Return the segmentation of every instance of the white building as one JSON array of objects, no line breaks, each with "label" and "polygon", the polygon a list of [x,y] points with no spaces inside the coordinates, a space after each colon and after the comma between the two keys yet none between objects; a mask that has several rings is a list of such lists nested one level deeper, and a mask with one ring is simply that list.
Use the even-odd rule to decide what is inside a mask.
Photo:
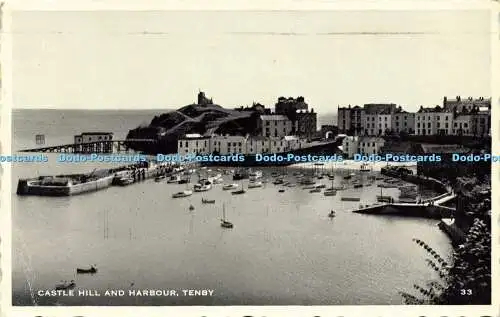
[{"label": "white building", "polygon": [[362,124],[364,135],[369,136],[373,136],[386,135],[392,128],[392,115],[389,111],[384,111],[379,113],[365,113],[362,117]]},{"label": "white building", "polygon": [[377,120],[378,126],[377,133],[374,135],[385,135],[392,130],[392,117],[391,113],[386,112],[382,112],[377,114],[378,119]]},{"label": "white building", "polygon": [[415,133],[415,113],[411,113],[406,111],[401,111],[399,112],[395,112],[392,116],[392,131],[396,132],[397,133],[405,132],[409,134],[411,134]]},{"label": "white building", "polygon": [[231,136],[227,135],[225,136],[212,136],[210,141],[210,145],[211,153],[216,153],[220,155],[239,154],[246,154],[246,144],[247,138],[243,136]]},{"label": "white building", "polygon": [[286,143],[286,151],[299,149],[303,147],[307,142],[306,139],[300,138],[296,136],[286,136],[285,135],[284,140]]},{"label": "white building", "polygon": [[199,154],[216,154],[220,155],[241,154],[274,153],[283,152],[302,148],[307,143],[306,139],[295,136],[274,137],[250,136],[232,136],[228,135],[222,136],[216,135],[208,136],[204,136],[197,134],[188,134],[178,140],[178,154],[194,153]]},{"label": "white building", "polygon": [[454,119],[453,124],[452,134],[458,136],[472,136],[473,134],[473,116],[471,115],[459,115]]},{"label": "white building", "polygon": [[453,128],[453,113],[442,108],[437,106],[433,108],[425,108],[421,107],[419,111],[415,115],[415,135],[451,135]]},{"label": "white building", "polygon": [[355,154],[359,153],[358,148],[359,138],[361,137],[355,136],[347,136],[343,139],[342,144],[342,152],[346,154],[348,158],[353,158]]},{"label": "white building", "polygon": [[209,136],[203,136],[199,134],[187,134],[182,138],[178,139],[178,153],[181,154],[207,154],[211,153],[211,147],[210,143],[211,139]]},{"label": "white building", "polygon": [[248,137],[246,140],[246,152],[247,154],[268,153],[270,148],[269,143],[269,138],[264,137],[260,136],[256,136],[254,137]]},{"label": "white building", "polygon": [[368,135],[372,136],[378,134],[378,115],[375,113],[365,113],[363,117],[363,123],[364,135]]},{"label": "white building", "polygon": [[376,137],[361,137],[358,141],[358,153],[360,154],[367,155],[376,154],[380,153],[381,148],[384,146],[385,142],[386,141],[382,138]]},{"label": "white building", "polygon": [[292,134],[292,122],[284,115],[261,115],[259,122],[259,128],[261,136],[272,137],[283,137]]},{"label": "white building", "polygon": [[470,111],[475,107],[485,107],[491,110],[491,98],[486,98],[482,97],[476,98],[470,97],[466,98],[459,96],[454,97],[456,98],[449,98],[445,96],[443,100],[443,108],[451,112],[455,111],[459,114],[465,110]]},{"label": "white building", "polygon": [[76,134],[74,137],[74,143],[77,144],[89,143],[93,142],[106,141],[112,141],[113,137],[113,133],[109,132],[85,132],[77,136]]},{"label": "white building", "polygon": [[480,137],[484,137],[491,136],[491,114],[490,110],[484,110],[480,109],[478,112],[472,115],[472,134],[475,136]]}]

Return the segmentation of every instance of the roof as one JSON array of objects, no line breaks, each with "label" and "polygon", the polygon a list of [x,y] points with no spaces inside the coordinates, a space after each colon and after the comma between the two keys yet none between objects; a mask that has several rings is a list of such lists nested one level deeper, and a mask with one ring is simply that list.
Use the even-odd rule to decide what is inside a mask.
[{"label": "roof", "polygon": [[209,136],[203,136],[200,134],[188,134],[184,135],[181,139],[207,139],[211,137]]},{"label": "roof", "polygon": [[466,148],[462,146],[454,144],[420,144],[420,145],[422,149],[425,153],[466,153],[470,151]]},{"label": "roof", "polygon": [[270,120],[274,121],[289,120],[287,119],[289,118],[284,115],[261,115],[260,118],[262,120]]},{"label": "roof", "polygon": [[113,135],[113,132],[84,132],[79,135],[75,135],[77,136],[90,135]]},{"label": "roof", "polygon": [[416,112],[419,113],[450,113],[451,111],[447,109],[443,108],[439,106],[434,106],[436,107],[422,107]]}]

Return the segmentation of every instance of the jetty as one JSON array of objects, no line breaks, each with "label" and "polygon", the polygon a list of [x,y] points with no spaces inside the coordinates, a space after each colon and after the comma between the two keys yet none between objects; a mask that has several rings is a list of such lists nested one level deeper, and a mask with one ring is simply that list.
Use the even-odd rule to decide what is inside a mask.
[{"label": "jetty", "polygon": [[154,144],[159,141],[152,139],[126,139],[124,140],[103,140],[81,143],[76,143],[34,148],[21,150],[18,152],[56,153],[78,153],[82,154],[99,153],[128,152],[132,150],[134,144],[138,143],[139,144]]},{"label": "jetty", "polygon": [[[19,179],[17,189],[17,195],[54,196],[70,196],[102,190],[112,186],[124,186],[119,180],[125,178],[129,179],[131,184],[157,177],[161,175],[170,175],[176,173],[177,169],[176,164],[155,164],[152,162],[142,162],[110,169],[95,170],[86,174],[75,174],[48,176],[40,176],[36,178]],[[190,166],[197,163],[185,164],[183,165]]]},{"label": "jetty", "polygon": [[430,199],[423,200],[419,202],[415,203],[392,202],[384,203],[379,203],[372,205],[363,207],[351,212],[362,214],[387,215],[414,216],[415,217],[425,217],[435,219],[450,218],[456,210],[453,208],[442,205],[445,203],[457,197],[454,193],[449,192]]}]

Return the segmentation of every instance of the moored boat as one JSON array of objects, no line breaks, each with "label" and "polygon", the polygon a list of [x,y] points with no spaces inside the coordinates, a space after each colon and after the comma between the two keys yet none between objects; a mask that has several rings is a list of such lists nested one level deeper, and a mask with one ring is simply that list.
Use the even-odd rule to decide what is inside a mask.
[{"label": "moored boat", "polygon": [[226,184],[224,185],[223,186],[223,190],[229,190],[236,189],[238,188],[238,184]]},{"label": "moored boat", "polygon": [[360,201],[360,198],[358,197],[343,197],[342,196],[341,201]]},{"label": "moored boat", "polygon": [[233,174],[233,180],[240,180],[244,179],[249,178],[249,175],[247,171],[243,169],[241,169],[237,171]]},{"label": "moored boat", "polygon": [[214,204],[215,202],[215,200],[210,200],[202,198],[202,203],[205,204]]},{"label": "moored boat", "polygon": [[231,194],[235,195],[244,194],[247,192],[243,189],[241,189],[236,191],[231,192]]},{"label": "moored boat", "polygon": [[324,196],[335,196],[337,191],[332,189],[328,190],[326,190],[322,193],[324,193]]},{"label": "moored boat", "polygon": [[263,183],[259,181],[255,182],[249,182],[248,187],[249,188],[258,188],[263,187]]},{"label": "moored boat", "polygon": [[90,266],[90,268],[88,269],[77,268],[76,271],[77,274],[93,274],[97,273],[97,268],[94,266]]},{"label": "moored boat", "polygon": [[115,181],[118,186],[126,186],[131,184],[134,183],[134,179],[131,177],[122,177],[120,178],[119,178]]},{"label": "moored boat", "polygon": [[250,173],[249,172],[249,176],[250,180],[258,180],[256,179],[262,178],[262,172],[260,171],[254,171]]},{"label": "moored boat", "polygon": [[69,290],[75,288],[76,284],[74,280],[71,280],[69,283],[65,281],[59,284],[56,284],[55,289],[56,290]]},{"label": "moored boat", "polygon": [[183,190],[185,191],[175,193],[171,196],[174,198],[180,198],[190,196],[194,193],[190,190]]},{"label": "moored boat", "polygon": [[233,223],[230,222],[226,220],[225,205],[224,203],[223,205],[223,216],[221,220],[221,227],[226,228],[232,228],[234,227]]},{"label": "moored boat", "polygon": [[321,192],[321,188],[317,188],[317,187],[312,189],[308,192],[312,193],[316,193]]},{"label": "moored boat", "polygon": [[284,179],[279,177],[280,178],[276,178],[273,182],[273,184],[278,185],[282,184],[284,183]]},{"label": "moored boat", "polygon": [[182,178],[178,175],[172,175],[167,181],[167,183],[178,183],[181,179]]},{"label": "moored boat", "polygon": [[200,180],[199,183],[194,185],[194,191],[197,192],[202,192],[210,190],[212,188],[212,184],[210,181],[206,180]]},{"label": "moored boat", "polygon": [[369,163],[363,163],[360,168],[360,171],[363,172],[370,172],[371,170],[371,169],[368,164]]},{"label": "moored boat", "polygon": [[156,177],[155,178],[155,182],[160,182],[166,179],[166,176],[164,175],[160,175]]}]

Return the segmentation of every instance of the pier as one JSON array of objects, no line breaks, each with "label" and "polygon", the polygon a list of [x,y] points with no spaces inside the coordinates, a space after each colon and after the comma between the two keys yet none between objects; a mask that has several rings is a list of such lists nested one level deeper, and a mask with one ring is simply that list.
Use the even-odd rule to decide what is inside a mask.
[{"label": "pier", "polygon": [[425,217],[436,219],[451,218],[456,209],[453,208],[441,205],[455,198],[457,196],[453,193],[449,192],[430,199],[423,200],[417,203],[404,203],[400,202],[392,203],[380,203],[363,207],[351,212],[365,214],[390,215]]},{"label": "pier", "polygon": [[146,143],[153,144],[159,142],[154,139],[126,139],[124,140],[106,140],[82,143],[78,143],[60,145],[36,148],[29,149],[25,149],[18,152],[27,152],[50,153],[78,153],[82,154],[99,153],[111,153],[128,152],[132,150],[130,144],[135,143]]}]

